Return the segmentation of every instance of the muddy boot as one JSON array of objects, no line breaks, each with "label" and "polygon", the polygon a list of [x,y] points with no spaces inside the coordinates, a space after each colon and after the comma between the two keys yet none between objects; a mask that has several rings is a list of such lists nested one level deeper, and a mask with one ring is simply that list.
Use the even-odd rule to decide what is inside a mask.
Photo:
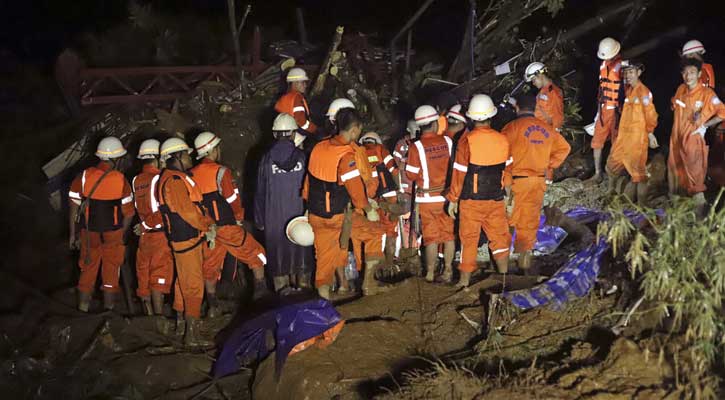
[{"label": "muddy boot", "polygon": [[115,305],[116,297],[116,293],[111,292],[107,291],[103,291],[103,302],[104,310],[108,310],[109,311],[114,309]]},{"label": "muddy boot", "polygon": [[649,204],[649,197],[648,199],[649,193],[648,186],[647,182],[638,182],[637,185],[637,204],[642,207],[647,207]]},{"label": "muddy boot", "polygon": [[429,267],[428,266],[427,271],[425,278],[427,282],[433,282],[435,278],[435,268],[433,267]]},{"label": "muddy boot", "polygon": [[176,319],[175,330],[175,336],[179,337],[183,336],[186,330],[186,321],[184,317],[184,316],[179,314]]},{"label": "muddy boot", "polygon": [[253,296],[253,300],[255,300],[255,301],[260,299],[269,293],[266,283],[264,279],[255,279],[255,284]]},{"label": "muddy boot", "polygon": [[508,271],[508,265],[509,259],[510,258],[506,257],[494,261],[496,265],[497,271],[502,274],[506,274]]},{"label": "muddy boot", "polygon": [[448,265],[449,266],[445,266],[443,273],[440,278],[440,282],[446,284],[451,283],[452,279],[452,266]]},{"label": "muddy boot", "polygon": [[168,336],[170,331],[170,324],[167,318],[162,315],[157,315],[153,318],[155,318],[155,325],[157,333],[158,333],[164,336]]},{"label": "muddy boot", "polygon": [[469,286],[470,282],[471,272],[461,271],[460,273],[460,277],[458,282],[455,287],[461,288],[465,288]]},{"label": "muddy boot", "polygon": [[627,182],[623,190],[623,195],[628,198],[628,199],[634,203],[636,200],[636,193],[637,183]]},{"label": "muddy boot", "polygon": [[275,292],[279,292],[283,289],[289,286],[290,282],[289,281],[289,277],[285,275],[286,276],[281,276],[273,277],[273,281],[274,289]]},{"label": "muddy boot", "polygon": [[215,293],[207,293],[207,303],[208,307],[207,312],[207,318],[216,318],[222,314],[218,299]]},{"label": "muddy boot", "polygon": [[695,212],[697,216],[701,218],[705,216],[706,200],[704,196],[704,193],[700,192],[701,193],[696,193],[693,197],[694,204],[695,208]]},{"label": "muddy boot", "polygon": [[364,278],[362,287],[363,295],[368,296],[377,294],[385,292],[391,289],[391,286],[384,285],[379,282],[375,279],[375,273],[380,261],[374,260],[376,261],[369,261],[365,262]]},{"label": "muddy boot", "polygon": [[308,289],[311,287],[310,280],[310,274],[308,273],[298,273],[297,276],[297,287],[300,289]]},{"label": "muddy boot", "polygon": [[92,297],[92,293],[87,293],[79,291],[78,294],[78,309],[83,312],[88,312],[89,310],[90,302]]},{"label": "muddy boot", "polygon": [[532,260],[533,256],[531,251],[527,251],[525,252],[520,254],[520,259],[519,266],[521,270],[522,270],[524,275],[528,276],[529,275],[531,271],[530,271],[532,263]]},{"label": "muddy boot", "polygon": [[329,300],[330,298],[330,286],[328,285],[323,285],[317,288],[318,295],[324,299]]},{"label": "muddy boot", "polygon": [[154,314],[158,315],[162,315],[163,313],[164,299],[164,294],[160,292],[152,290],[151,295],[151,301]]},{"label": "muddy boot", "polygon": [[198,318],[186,316],[186,327],[184,335],[184,347],[212,347],[214,344],[211,342],[202,338],[200,334],[200,326],[201,322]]},{"label": "muddy boot", "polygon": [[154,314],[153,308],[150,297],[142,297],[143,310],[146,316],[151,316]]}]

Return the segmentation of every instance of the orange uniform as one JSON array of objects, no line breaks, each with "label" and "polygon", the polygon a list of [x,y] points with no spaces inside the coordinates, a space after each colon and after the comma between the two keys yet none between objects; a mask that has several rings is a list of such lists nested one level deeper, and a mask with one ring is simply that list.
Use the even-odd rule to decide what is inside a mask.
[{"label": "orange uniform", "polygon": [[562,91],[559,87],[552,83],[539,90],[536,101],[535,116],[553,126],[555,130],[560,131],[564,121],[564,100]]},{"label": "orange uniform", "polygon": [[209,214],[214,220],[217,227],[217,234],[215,240],[215,246],[205,254],[203,266],[204,279],[210,281],[220,279],[225,255],[230,254],[253,269],[263,267],[266,263],[266,256],[264,248],[236,222],[244,220],[244,211],[238,189],[232,177],[231,170],[207,158],[203,158],[199,164],[191,169],[191,174],[203,197],[202,203]]},{"label": "orange uniform", "polygon": [[570,145],[552,126],[530,114],[524,114],[504,127],[502,133],[507,137],[510,144],[513,161],[505,170],[505,186],[511,186],[514,202],[513,214],[510,223],[516,230],[516,240],[513,246],[516,252],[525,252],[533,249],[539,224],[541,208],[546,187],[546,179],[550,179],[553,175],[553,169],[558,168],[566,158],[570,151]]},{"label": "orange uniform", "polygon": [[621,59],[619,56],[611,60],[603,61],[600,66],[598,104],[598,117],[595,124],[594,136],[591,142],[591,149],[601,149],[608,138],[616,140],[619,109],[619,98],[620,88],[622,84],[621,75]]},{"label": "orange uniform", "polygon": [[[83,200],[87,202],[84,214],[80,216],[81,222],[80,242],[81,250],[79,265],[81,272],[78,284],[79,291],[85,293],[93,293],[99,269],[102,264],[102,290],[114,293],[119,291],[119,279],[120,267],[124,260],[125,248],[123,241],[124,229],[123,230],[124,219],[132,217],[134,213],[133,204],[133,196],[130,185],[121,172],[112,169],[111,164],[102,161],[95,166],[87,169],[72,182],[69,193],[69,199],[79,206]],[[95,188],[97,181],[110,170]]]},{"label": "orange uniform", "polygon": [[454,220],[444,211],[445,197],[441,194],[445,189],[447,171],[453,146],[452,140],[446,136],[438,135],[434,132],[424,132],[419,139],[410,146],[408,156],[408,162],[406,166],[406,174],[408,178],[416,183],[416,202],[419,208],[424,245],[442,243],[454,240]]},{"label": "orange uniform", "polygon": [[169,241],[175,261],[177,278],[175,284],[174,302],[173,306],[179,313],[184,312],[187,316],[199,318],[204,290],[204,280],[202,274],[202,266],[206,244],[204,234],[214,222],[209,216],[204,215],[202,204],[202,195],[196,183],[184,172],[169,169],[165,169],[160,172],[158,179],[152,181],[151,192],[154,196],[152,211],[160,211],[166,235]]},{"label": "orange uniform", "polygon": [[715,77],[714,70],[712,65],[708,63],[703,63],[701,70],[702,72],[700,78],[700,82],[714,90],[715,87]]},{"label": "orange uniform", "polygon": [[500,259],[508,256],[511,239],[507,221],[504,200],[503,175],[505,167],[510,160],[510,151],[509,144],[505,136],[490,127],[476,127],[461,138],[458,144],[453,170],[450,189],[446,197],[452,202],[459,202],[459,235],[461,243],[461,258],[459,269],[464,272],[472,272],[477,269],[476,258],[481,228],[486,233],[494,259]]},{"label": "orange uniform", "polygon": [[314,134],[317,130],[317,126],[310,120],[310,112],[309,107],[303,94],[291,88],[287,93],[282,96],[275,104],[275,110],[279,113],[286,113],[293,116],[299,127],[310,134]]},{"label": "orange uniform", "polygon": [[655,108],[651,92],[643,83],[639,82],[636,87],[625,87],[626,95],[618,129],[618,135],[613,144],[606,168],[609,173],[619,175],[625,170],[631,177],[633,183],[645,182],[646,178],[646,166],[648,150],[648,134],[653,132],[657,125],[658,115]]},{"label": "orange uniform", "polygon": [[152,165],[146,164],[143,168],[142,172],[133,179],[132,184],[134,196],[134,204],[142,226],[142,233],[140,238],[136,256],[136,268],[138,284],[137,295],[143,298],[150,296],[150,291],[154,290],[165,294],[170,293],[171,283],[173,279],[173,259],[166,236],[163,231],[161,215],[159,211],[152,211],[151,181],[158,178],[159,170]]},{"label": "orange uniform", "polygon": [[448,129],[448,122],[447,118],[445,114],[441,114],[438,118],[437,120],[438,124],[437,135],[443,135]]},{"label": "orange uniform", "polygon": [[309,213],[309,222],[315,234],[314,243],[316,258],[316,266],[315,283],[316,287],[332,284],[336,268],[344,266],[347,261],[347,244],[341,247],[340,240],[345,210],[350,200],[356,209],[360,210],[369,206],[365,190],[365,185],[356,161],[354,148],[339,136],[323,140],[314,147],[308,163],[308,173],[304,180],[303,197],[307,202]]},{"label": "orange uniform", "polygon": [[708,148],[703,137],[698,134],[692,135],[697,129],[714,116],[725,118],[725,107],[712,89],[702,85],[697,85],[692,91],[685,84],[681,84],[672,100],[672,108],[674,112],[673,125],[670,140],[670,151],[668,159],[668,172],[674,181],[675,188],[684,190],[691,195],[705,191],[705,178],[708,161]]}]

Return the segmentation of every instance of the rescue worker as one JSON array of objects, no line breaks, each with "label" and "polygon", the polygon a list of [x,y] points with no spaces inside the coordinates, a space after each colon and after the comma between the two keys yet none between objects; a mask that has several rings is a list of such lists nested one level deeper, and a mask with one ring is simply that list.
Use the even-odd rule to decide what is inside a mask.
[{"label": "rescue worker", "polygon": [[[369,221],[379,221],[379,215],[368,200],[365,191],[365,184],[360,169],[366,161],[355,154],[356,149],[352,147],[359,137],[362,129],[362,121],[358,113],[353,109],[343,109],[337,113],[336,119],[339,130],[338,134],[329,139],[321,141],[313,148],[308,165],[308,169],[303,188],[303,197],[307,202],[309,214],[309,222],[313,229],[316,260],[315,286],[320,296],[326,299],[330,299],[330,291],[336,269],[345,267],[347,261],[347,241],[341,243],[346,208],[350,201],[357,212],[365,212]],[[373,288],[374,272],[377,261],[366,261],[363,292]]]},{"label": "rescue worker", "polygon": [[[134,214],[133,197],[130,185],[122,173],[118,171],[120,159],[128,152],[117,137],[107,137],[100,140],[95,155],[101,160],[97,165],[87,168],[72,181],[69,192],[70,208],[69,221],[70,235],[69,246],[71,250],[80,248],[79,267],[81,271],[78,284],[78,310],[88,312],[91,298],[94,291],[99,268],[101,267],[103,303],[105,309],[110,310],[114,308],[115,299],[119,289],[119,280],[120,268],[125,256],[124,236],[130,225]],[[80,226],[80,237],[76,230]]]},{"label": "rescue worker", "polygon": [[405,170],[409,148],[417,137],[420,129],[413,118],[406,123],[406,130],[403,136],[396,143],[392,154],[396,163],[398,172],[399,192],[398,201],[403,207],[407,207],[408,211],[399,218],[399,231],[402,248],[418,248],[418,241],[415,232],[411,230],[411,218],[410,207],[414,205],[411,194],[412,188],[411,182],[408,178]]},{"label": "rescue worker", "polygon": [[421,131],[420,139],[413,142],[409,149],[406,171],[408,179],[415,182],[416,188],[415,200],[416,204],[416,214],[420,216],[423,241],[425,248],[426,268],[426,280],[432,282],[435,278],[439,244],[443,243],[444,270],[440,281],[450,282],[452,277],[452,264],[455,252],[454,231],[454,220],[447,214],[444,206],[446,199],[442,194],[445,189],[446,176],[453,145],[452,140],[444,135],[437,135],[438,127],[438,113],[432,106],[424,105],[417,108],[415,115],[415,121]]},{"label": "rescue worker", "polygon": [[212,242],[216,235],[216,227],[212,218],[205,214],[202,204],[203,199],[199,186],[186,172],[193,164],[189,153],[193,150],[181,139],[173,137],[164,141],[161,146],[160,155],[166,166],[152,181],[151,188],[153,211],[160,211],[162,218],[162,223],[175,261],[176,273],[173,308],[177,311],[176,333],[183,333],[185,346],[207,346],[208,342],[199,337],[199,321],[204,291],[204,281],[202,269],[206,240]]},{"label": "rescue worker", "polygon": [[672,106],[674,113],[673,124],[670,140],[670,151],[668,161],[668,181],[670,195],[683,192],[694,198],[697,209],[700,214],[704,211],[705,202],[704,193],[709,150],[704,138],[707,128],[717,124],[725,118],[725,107],[713,90],[700,83],[702,63],[694,58],[684,58],[682,62],[682,67],[681,71],[684,83],[679,86],[672,100]]},{"label": "rescue worker", "polygon": [[509,223],[517,231],[513,250],[521,256],[519,266],[527,273],[532,265],[532,251],[536,240],[544,194],[553,177],[553,171],[563,163],[570,151],[570,145],[551,125],[535,116],[536,99],[531,95],[522,95],[517,100],[517,119],[507,124],[501,131],[509,140],[512,162],[505,170],[504,181],[508,204],[513,200],[513,211]]},{"label": "rescue worker", "polygon": [[[360,215],[353,215],[352,239],[357,265],[361,265],[362,255],[360,251],[363,241],[366,248],[365,256],[379,257],[380,253],[377,238],[381,238],[380,245],[384,253],[386,264],[391,265],[394,261],[397,234],[398,216],[405,213],[397,203],[397,193],[398,185],[395,178],[398,172],[394,159],[383,145],[380,136],[374,132],[369,132],[359,138],[359,142],[365,149],[372,173],[373,178],[366,187],[368,197],[376,200],[381,210],[379,223],[370,223]],[[373,240],[366,240],[357,236],[364,231],[377,232],[381,234],[373,234]]]},{"label": "rescue worker", "polygon": [[715,77],[714,70],[712,65],[704,62],[704,55],[706,50],[703,44],[697,40],[690,40],[684,44],[682,51],[682,57],[687,58],[693,58],[699,60],[702,64],[702,72],[700,76],[700,82],[714,90],[715,88]]},{"label": "rescue worker", "polygon": [[151,181],[159,175],[159,154],[160,142],[155,139],[148,139],[141,143],[137,158],[143,161],[142,171],[132,179],[132,184],[134,199],[134,203],[140,222],[134,228],[134,232],[140,236],[138,248],[136,254],[136,268],[138,284],[137,294],[142,300],[146,314],[162,316],[164,300],[164,296],[170,293],[173,276],[173,259],[166,236],[163,231],[161,215],[159,211],[152,211]]},{"label": "rescue worker", "polygon": [[564,102],[562,90],[555,84],[549,76],[547,67],[542,62],[533,62],[527,66],[524,75],[526,82],[530,83],[539,90],[536,100],[535,116],[540,119],[546,122],[560,132],[564,121]]},{"label": "rescue worker", "polygon": [[455,104],[457,105],[452,106],[446,114],[447,120],[447,128],[444,133],[447,136],[452,139],[454,143],[457,142],[460,137],[464,132],[466,127],[466,118],[462,113],[460,104]]},{"label": "rescue worker", "polygon": [[594,158],[595,174],[589,179],[589,183],[599,183],[602,178],[602,163],[601,158],[602,150],[607,139],[616,140],[618,122],[620,113],[620,94],[622,90],[620,44],[615,39],[607,37],[600,41],[597,55],[602,61],[600,66],[597,112],[595,119],[594,135],[591,142]]},{"label": "rescue worker", "polygon": [[508,271],[509,248],[511,240],[504,202],[503,176],[505,167],[510,161],[509,144],[506,137],[491,127],[491,120],[497,113],[497,108],[488,95],[478,94],[472,97],[466,116],[474,122],[473,130],[463,136],[458,145],[450,189],[446,196],[449,201],[448,214],[454,219],[457,212],[464,223],[459,224],[459,236],[461,244],[460,277],[457,287],[468,287],[472,273],[477,270],[477,252],[481,228],[489,239],[489,246],[499,272],[504,273]]},{"label": "rescue worker", "polygon": [[355,105],[349,99],[345,98],[337,98],[331,102],[326,113],[327,119],[325,123],[324,129],[324,133],[321,139],[325,139],[335,135],[338,130],[336,123],[336,115],[338,111],[342,109],[347,108],[355,109]]},{"label": "rescue worker", "polygon": [[282,96],[277,101],[274,108],[279,113],[285,113],[293,116],[299,127],[298,131],[302,140],[298,140],[301,145],[305,138],[316,133],[317,127],[310,119],[310,110],[304,95],[308,87],[309,79],[305,70],[301,68],[291,68],[287,74],[286,81],[288,84],[288,91]]},{"label": "rescue worker", "polygon": [[636,61],[625,59],[622,63],[625,85],[625,98],[619,125],[617,137],[613,144],[606,166],[606,171],[609,176],[609,190],[613,193],[618,177],[625,173],[630,176],[630,181],[627,185],[624,192],[626,196],[642,205],[646,205],[647,195],[647,184],[646,167],[648,152],[648,147],[653,149],[659,146],[653,132],[657,125],[658,117],[650,90],[641,82],[640,77],[644,69],[644,65]]},{"label": "rescue worker", "polygon": [[292,219],[304,213],[304,203],[300,194],[306,170],[306,157],[303,151],[295,147],[294,142],[298,126],[290,114],[279,114],[273,122],[272,131],[276,140],[262,158],[258,168],[254,208],[254,218],[256,226],[263,232],[265,246],[267,250],[267,268],[273,279],[275,292],[289,292],[292,285],[298,288],[308,288],[313,259],[312,248],[299,246],[287,239],[286,232],[287,223]]},{"label": "rescue worker", "polygon": [[267,290],[264,278],[264,266],[267,262],[264,248],[243,228],[244,212],[239,191],[234,180],[230,169],[220,164],[221,153],[220,138],[212,132],[202,132],[195,138],[194,145],[199,163],[191,169],[191,174],[203,197],[203,204],[209,216],[214,220],[217,227],[214,247],[209,249],[204,258],[203,269],[209,316],[214,318],[220,314],[219,303],[216,294],[216,285],[221,276],[221,272],[226,254],[230,254],[243,263],[247,264],[252,271],[255,279],[254,298],[260,298]]}]

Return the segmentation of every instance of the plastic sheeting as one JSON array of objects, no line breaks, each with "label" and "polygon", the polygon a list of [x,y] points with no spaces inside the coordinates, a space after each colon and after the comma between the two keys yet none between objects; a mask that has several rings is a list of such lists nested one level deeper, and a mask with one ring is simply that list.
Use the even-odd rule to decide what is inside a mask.
[{"label": "plastic sheeting", "polygon": [[[223,345],[211,372],[216,378],[236,373],[241,366],[261,360],[268,355],[271,351],[275,351],[275,366],[276,376],[280,374],[285,361],[292,350],[299,344],[317,337],[323,337],[327,331],[335,334],[326,336],[329,342],[333,340],[345,322],[329,301],[322,299],[316,299],[293,304],[283,305],[242,323],[236,328]],[[273,333],[275,341],[275,348],[267,348],[266,339],[269,331]]]},{"label": "plastic sheeting", "polygon": [[[567,232],[563,229],[557,226],[546,225],[546,217],[542,214],[540,217],[540,223],[537,231],[536,240],[533,251],[535,255],[547,255],[553,253],[565,239],[567,236]],[[511,241],[511,253],[513,253],[515,238],[516,240],[516,231],[514,230]]]}]

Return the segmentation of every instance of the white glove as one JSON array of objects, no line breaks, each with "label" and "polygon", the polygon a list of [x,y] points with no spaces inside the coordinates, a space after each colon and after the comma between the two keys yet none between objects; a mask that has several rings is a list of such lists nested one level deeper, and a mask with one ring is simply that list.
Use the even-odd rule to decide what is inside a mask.
[{"label": "white glove", "polygon": [[133,230],[134,234],[138,235],[136,236],[141,236],[143,232],[143,230],[141,224],[136,224],[135,226],[134,224]]},{"label": "white glove", "polygon": [[368,201],[370,205],[373,209],[378,209],[379,207],[379,206],[376,200],[368,198]]},{"label": "white glove", "polygon": [[545,181],[546,186],[547,185],[549,185],[553,183],[553,180],[547,179]]},{"label": "white glove", "polygon": [[701,125],[698,129],[693,132],[692,133],[691,135],[699,134],[700,136],[704,138],[707,128],[703,125]]},{"label": "white glove", "polygon": [[657,139],[653,133],[649,133],[648,136],[649,144],[649,148],[651,149],[655,149],[659,147],[659,145]]},{"label": "white glove", "polygon": [[449,202],[447,210],[448,215],[453,219],[455,220],[456,218],[455,214],[458,212],[458,203],[456,202]]},{"label": "white glove", "polygon": [[366,214],[368,221],[373,222],[378,222],[380,219],[379,215],[376,210],[374,208],[369,211]]},{"label": "white glove", "polygon": [[217,232],[217,225],[213,224],[209,226],[209,230],[205,233],[205,237],[206,239],[209,243],[209,247],[210,249],[214,249],[215,245],[215,240]]}]

